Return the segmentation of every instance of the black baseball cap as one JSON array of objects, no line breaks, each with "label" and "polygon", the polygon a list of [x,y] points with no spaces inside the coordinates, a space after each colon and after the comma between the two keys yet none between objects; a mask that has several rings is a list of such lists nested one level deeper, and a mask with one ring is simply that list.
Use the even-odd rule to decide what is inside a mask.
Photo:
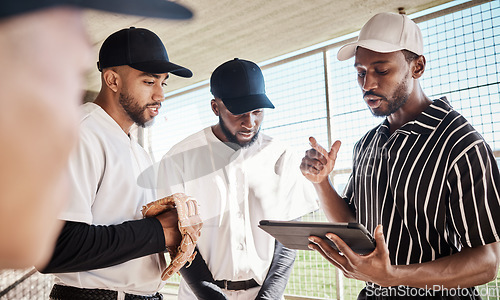
[{"label": "black baseball cap", "polygon": [[211,76],[210,82],[211,92],[215,97],[221,99],[228,110],[235,115],[242,114],[256,109],[265,108],[274,108],[274,106],[265,94],[265,84],[263,75],[261,69],[253,62],[236,58],[235,59],[224,63],[215,69]]},{"label": "black baseball cap", "polygon": [[170,62],[167,53],[166,49],[161,40],[157,35],[148,29],[132,27],[120,30],[112,34],[106,39],[101,47],[99,54],[99,60],[97,65],[100,72],[105,68],[116,66],[127,65],[135,69],[145,72],[154,74],[169,73],[183,77],[191,77],[193,74],[189,69]]},{"label": "black baseball cap", "polygon": [[165,0],[10,0],[6,1],[2,1],[0,12],[0,19],[9,17],[24,13],[27,13],[42,9],[60,6],[65,6],[81,8],[86,8],[118,13],[134,15],[154,18],[177,19],[188,19],[192,18],[193,14],[189,9],[177,3]]}]

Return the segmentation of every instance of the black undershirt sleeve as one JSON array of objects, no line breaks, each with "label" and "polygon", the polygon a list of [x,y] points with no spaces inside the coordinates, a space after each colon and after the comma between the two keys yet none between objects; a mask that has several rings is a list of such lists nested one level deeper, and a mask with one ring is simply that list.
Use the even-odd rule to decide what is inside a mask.
[{"label": "black undershirt sleeve", "polygon": [[[292,271],[297,251],[283,246],[280,242],[276,240],[275,245],[274,256],[267,275],[255,300],[274,299],[280,299],[283,295],[290,276]],[[215,285],[215,281],[206,263],[201,255],[199,251],[189,266],[187,264],[180,269],[180,273],[193,292],[199,300],[220,300],[227,299],[222,289]]]},{"label": "black undershirt sleeve", "polygon": [[272,262],[267,275],[255,300],[276,299],[282,299],[285,289],[294,266],[297,250],[290,249],[286,247],[277,240],[275,240],[275,248]]},{"label": "black undershirt sleeve", "polygon": [[205,261],[199,252],[200,251],[196,248],[197,253],[193,261],[189,264],[184,265],[180,270],[180,273],[192,291],[196,296],[198,300],[228,300],[221,288],[214,284],[215,281]]},{"label": "black undershirt sleeve", "polygon": [[53,273],[76,272],[85,271],[113,266],[139,257],[161,252],[165,250],[165,240],[163,230],[160,222],[155,218],[145,218],[145,219],[129,221],[116,225],[102,226],[104,225],[91,225],[84,223],[66,221],[66,222],[58,238],[52,258],[49,262],[43,269],[39,270],[42,273]]}]

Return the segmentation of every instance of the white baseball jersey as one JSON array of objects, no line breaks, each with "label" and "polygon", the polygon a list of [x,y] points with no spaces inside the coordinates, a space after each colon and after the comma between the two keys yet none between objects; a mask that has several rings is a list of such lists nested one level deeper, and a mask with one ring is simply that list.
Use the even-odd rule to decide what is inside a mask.
[{"label": "white baseball jersey", "polygon": [[[198,243],[199,250],[206,262],[215,280],[227,280],[236,281],[254,279],[262,285],[272,261],[275,243],[275,239],[258,227],[259,221],[263,219],[292,220],[318,209],[317,196],[312,186],[300,172],[300,158],[283,144],[260,132],[258,139],[249,147],[236,151],[218,139],[209,127],[176,144],[163,158],[159,168],[158,180],[159,196],[164,196],[177,192],[183,192],[196,198],[200,206],[200,214],[204,223]],[[180,289],[179,299],[195,299],[193,295],[183,294],[187,289]]]},{"label": "white baseball jersey", "polygon": [[[84,113],[81,123],[79,145],[70,158],[69,169],[71,185],[71,194],[67,206],[60,216],[60,219],[97,225],[109,225],[120,224],[127,220],[142,219],[141,210],[142,206],[156,199],[156,191],[152,189],[155,179],[151,170],[151,160],[143,148],[126,134],[118,124],[99,106],[93,103],[86,103],[82,107]],[[85,272],[67,273],[56,274],[56,283],[83,288],[95,288],[106,289],[141,295],[152,295],[164,285],[160,278],[163,261],[155,254],[131,260],[115,266]]]}]

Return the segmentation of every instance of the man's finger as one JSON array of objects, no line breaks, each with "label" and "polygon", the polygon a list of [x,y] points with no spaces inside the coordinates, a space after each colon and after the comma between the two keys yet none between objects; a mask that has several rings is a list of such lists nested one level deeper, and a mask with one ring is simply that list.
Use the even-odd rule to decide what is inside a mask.
[{"label": "man's finger", "polygon": [[308,246],[309,249],[314,250],[320,253],[320,255],[328,261],[333,265],[343,271],[344,271],[343,266],[341,265],[333,259],[327,254],[323,251],[321,247],[314,243],[310,243]]},{"label": "man's finger", "polygon": [[328,151],[325,149],[320,145],[319,145],[314,137],[309,137],[309,140],[311,147],[317,151],[325,157],[328,157],[329,155]]},{"label": "man's finger", "polygon": [[387,245],[386,241],[385,243],[385,238],[383,232],[383,225],[379,224],[376,228],[374,232],[374,236],[377,249],[379,247],[381,247],[382,251],[386,253],[390,252],[389,251]]},{"label": "man's finger", "polygon": [[310,165],[303,162],[302,162],[300,166],[300,168],[303,174],[309,174],[316,175],[320,172],[317,169]]},{"label": "man's finger", "polygon": [[[305,167],[311,167],[320,171],[323,169],[326,163],[326,158],[325,158],[322,156],[320,157],[321,159],[322,160],[310,157],[312,156],[306,156],[302,158],[301,164],[304,164]],[[321,161],[324,160],[325,162]]]},{"label": "man's finger", "polygon": [[315,162],[319,161],[323,165],[327,163],[328,159],[321,153],[313,148],[310,149],[305,152],[305,158],[306,158],[310,161]]},{"label": "man's finger", "polygon": [[340,251],[347,260],[352,262],[353,261],[357,260],[357,259],[359,255],[352,250],[341,238],[334,234],[330,233],[326,234],[326,237],[334,243],[339,251]]},{"label": "man's finger", "polygon": [[311,236],[310,238],[309,236],[309,241],[313,243],[318,247],[319,247],[324,254],[331,260],[335,261],[337,265],[343,265],[344,262],[345,264],[346,259],[335,249],[325,240],[316,236]]},{"label": "man's finger", "polygon": [[337,141],[333,142],[335,143],[331,146],[330,153],[329,151],[328,155],[331,160],[336,160],[339,149],[340,149],[341,143],[338,139]]}]

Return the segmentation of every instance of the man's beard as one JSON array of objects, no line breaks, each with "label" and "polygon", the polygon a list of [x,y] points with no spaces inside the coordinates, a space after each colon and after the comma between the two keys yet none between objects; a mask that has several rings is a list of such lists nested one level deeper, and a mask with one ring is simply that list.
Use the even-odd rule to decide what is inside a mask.
[{"label": "man's beard", "polygon": [[151,126],[154,122],[154,118],[147,120],[144,112],[148,109],[147,106],[141,107],[136,103],[134,102],[134,98],[124,94],[120,92],[119,98],[119,102],[122,106],[125,111],[132,121],[139,126],[143,127],[143,128]]},{"label": "man's beard", "polygon": [[409,96],[407,90],[406,77],[397,87],[395,91],[392,96],[392,101],[387,100],[387,98],[376,94],[369,91],[364,94],[364,96],[369,95],[374,95],[380,97],[386,102],[388,103],[388,107],[387,111],[376,111],[370,110],[374,116],[384,117],[392,114],[399,110],[407,101]]},{"label": "man's beard", "polygon": [[237,145],[242,148],[246,148],[251,146],[257,139],[260,132],[260,126],[257,132],[255,134],[249,141],[242,143],[237,139],[236,135],[231,133],[225,124],[222,118],[219,115],[219,123],[222,131],[226,138],[227,138],[229,146],[232,148],[231,145]]}]

